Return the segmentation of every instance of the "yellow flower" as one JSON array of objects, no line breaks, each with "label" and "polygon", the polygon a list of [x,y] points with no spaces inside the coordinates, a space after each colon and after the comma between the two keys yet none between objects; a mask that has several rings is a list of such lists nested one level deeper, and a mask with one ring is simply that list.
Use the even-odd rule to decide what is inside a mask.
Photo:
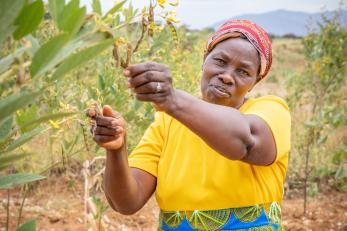
[{"label": "yellow flower", "polygon": [[164,4],[166,3],[166,0],[157,0],[157,1],[160,6],[160,7],[164,8]]},{"label": "yellow flower", "polygon": [[49,120],[50,125],[54,128],[57,129],[59,128],[59,125],[57,121]]},{"label": "yellow flower", "polygon": [[119,46],[127,43],[127,40],[123,37],[118,37],[120,38],[116,39],[114,43],[115,43],[115,45]]}]

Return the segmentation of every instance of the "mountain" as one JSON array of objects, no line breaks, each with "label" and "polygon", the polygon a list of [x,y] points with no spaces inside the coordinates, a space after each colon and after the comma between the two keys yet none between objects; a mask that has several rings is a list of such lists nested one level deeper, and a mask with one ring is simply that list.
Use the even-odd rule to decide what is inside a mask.
[{"label": "mountain", "polygon": [[[258,14],[246,14],[233,17],[231,19],[246,19],[254,22],[258,24],[264,28],[267,32],[274,35],[281,36],[288,34],[293,34],[297,36],[305,36],[308,32],[308,28],[317,29],[317,22],[322,22],[322,13],[310,13],[293,11],[281,10],[274,11]],[[347,10],[343,10],[341,13],[342,24],[347,28]],[[227,20],[222,20],[210,26],[215,29]],[[328,11],[323,14],[330,18],[334,17],[334,11]]]}]

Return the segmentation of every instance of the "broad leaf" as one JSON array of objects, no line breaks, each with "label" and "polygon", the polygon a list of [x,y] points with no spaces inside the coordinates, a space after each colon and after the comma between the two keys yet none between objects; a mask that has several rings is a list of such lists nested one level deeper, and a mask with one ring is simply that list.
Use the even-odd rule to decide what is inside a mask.
[{"label": "broad leaf", "polygon": [[31,47],[26,51],[31,58],[33,58],[33,57],[36,52],[40,47],[40,45],[37,39],[31,35],[29,35],[24,38],[28,40],[29,40],[31,44]]},{"label": "broad leaf", "polygon": [[50,120],[54,120],[69,116],[74,115],[77,113],[75,112],[60,112],[62,113],[58,113],[45,115],[36,119],[30,120],[29,120],[25,123],[21,125],[21,129],[22,129],[33,126],[37,126],[37,125]]},{"label": "broad leaf", "polygon": [[19,109],[22,108],[31,102],[38,96],[42,93],[42,91],[32,92],[27,91],[23,91],[11,95],[7,97],[4,97],[0,99],[0,122],[4,119],[12,114]]},{"label": "broad leaf", "polygon": [[62,12],[64,8],[65,2],[64,0],[49,0],[48,7],[49,7],[49,11],[52,17],[55,22],[55,23],[58,27],[58,20],[60,16],[61,18],[61,12]]},{"label": "broad leaf", "polygon": [[0,43],[14,32],[16,28],[13,24],[20,12],[26,2],[27,1],[21,0],[1,0],[0,15]]},{"label": "broad leaf", "polygon": [[17,27],[13,35],[16,40],[18,40],[35,30],[38,26],[43,18],[44,14],[44,6],[42,0],[38,0],[36,1],[28,4],[24,7],[19,15],[16,19],[15,22],[15,26],[18,26]]},{"label": "broad leaf", "polygon": [[58,79],[64,75],[68,72],[85,62],[93,58],[112,44],[112,40],[110,39],[99,43],[99,44],[93,46],[85,49],[76,53],[72,55],[63,62],[57,69],[53,75],[52,80],[54,80]]},{"label": "broad leaf", "polygon": [[93,13],[94,12],[100,15],[101,17],[102,15],[102,10],[101,5],[99,0],[93,0],[92,7],[93,9]]},{"label": "broad leaf", "polygon": [[31,182],[41,180],[45,178],[47,178],[46,177],[39,175],[23,173],[18,173],[9,175],[1,176],[0,177],[0,189],[8,189],[13,188],[19,185],[25,184]]},{"label": "broad leaf", "polygon": [[9,152],[14,150],[30,140],[34,137],[46,129],[40,127],[35,129],[30,131],[30,132],[25,133],[11,143],[5,151],[5,152]]},{"label": "broad leaf", "polygon": [[21,225],[20,227],[15,230],[18,231],[35,231],[36,229],[36,220],[32,219],[34,220],[31,220],[27,222],[26,223]]},{"label": "broad leaf", "polygon": [[127,0],[123,0],[125,1],[122,1],[118,3],[113,7],[104,15],[103,19],[106,19],[108,15],[112,15],[116,13],[121,10],[124,4],[125,4]]},{"label": "broad leaf", "polygon": [[0,74],[8,70],[13,62],[15,58],[15,57],[19,57],[27,49],[26,47],[22,47],[18,49],[17,49],[14,54],[10,54],[0,60]]},{"label": "broad leaf", "polygon": [[0,139],[2,139],[8,135],[11,131],[11,130],[13,123],[13,115],[11,115],[5,119],[1,122],[0,123]]},{"label": "broad leaf", "polygon": [[67,34],[73,35],[79,30],[82,24],[82,22],[86,12],[86,8],[85,7],[79,8],[79,0],[71,0],[64,8],[61,14],[58,18],[58,28],[63,31],[69,33]]},{"label": "broad leaf", "polygon": [[30,153],[19,153],[17,154],[12,154],[0,155],[0,171],[6,168],[12,164],[13,164],[13,162],[17,161],[26,157],[32,154]]},{"label": "broad leaf", "polygon": [[32,61],[31,67],[30,69],[32,78],[36,78],[35,77],[44,73],[52,68],[57,64],[53,64],[52,66],[51,62],[54,58],[61,50],[65,44],[66,44],[69,38],[70,37],[66,34],[61,34],[56,36],[43,45],[41,47],[35,54]]}]

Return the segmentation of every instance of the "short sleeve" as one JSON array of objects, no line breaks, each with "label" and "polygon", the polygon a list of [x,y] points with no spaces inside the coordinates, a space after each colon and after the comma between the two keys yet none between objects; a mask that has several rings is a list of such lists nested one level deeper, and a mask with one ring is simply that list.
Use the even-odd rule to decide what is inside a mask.
[{"label": "short sleeve", "polygon": [[164,113],[160,112],[156,112],[154,122],[148,127],[136,148],[132,152],[129,157],[129,166],[141,169],[151,174],[156,177],[158,173],[158,165],[161,154],[163,149],[164,141]]},{"label": "short sleeve", "polygon": [[275,141],[277,153],[275,162],[279,159],[288,154],[290,147],[291,125],[291,119],[289,110],[288,106],[283,99],[276,96],[265,96],[256,99],[247,109],[244,113],[256,115],[265,121],[270,128],[272,132]]}]

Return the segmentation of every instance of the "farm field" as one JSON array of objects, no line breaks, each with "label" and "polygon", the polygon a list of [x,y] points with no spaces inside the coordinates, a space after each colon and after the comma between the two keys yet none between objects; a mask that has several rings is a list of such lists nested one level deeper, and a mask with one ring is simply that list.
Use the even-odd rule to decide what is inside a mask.
[{"label": "farm field", "polygon": [[[24,220],[32,218],[36,218],[38,222],[37,225],[37,230],[87,230],[89,226],[84,224],[83,180],[80,176],[69,176],[65,175],[51,177],[48,181],[40,183],[37,189],[29,195],[24,208]],[[297,192],[284,200],[282,209],[283,221],[285,228],[289,231],[346,230],[347,204],[346,198],[347,193],[338,192],[326,187],[326,182],[322,182],[323,192],[319,195],[309,199],[309,211],[307,217],[303,217],[302,193]],[[110,209],[106,212],[109,222],[107,225],[108,230],[131,231],[155,231],[158,223],[158,207],[153,196],[149,201],[140,211],[133,215],[129,216],[120,215]],[[16,220],[15,214],[21,202],[21,198],[14,193],[11,203],[11,219],[12,221],[10,230],[14,229]],[[0,227],[5,226],[5,213],[1,213],[0,218]],[[0,195],[2,206],[6,204],[5,198],[3,191]]]},{"label": "farm field", "polygon": [[[94,143],[90,130],[92,123],[85,113],[86,108],[98,110],[106,104],[119,111],[127,122],[127,146],[130,151],[134,149],[146,129],[154,118],[155,109],[152,104],[138,101],[127,87],[127,80],[122,71],[129,65],[149,61],[166,64],[171,71],[173,86],[201,98],[199,85],[205,44],[214,29],[192,30],[184,26],[178,26],[175,12],[166,8],[164,0],[139,10],[124,1],[118,1],[112,9],[103,15],[99,1],[93,0],[93,13],[87,14],[86,8],[78,5],[78,0],[72,0],[68,3],[59,0],[33,1],[3,0],[5,5],[13,7],[11,12],[1,10],[0,45],[0,231],[15,230],[22,225],[27,230],[156,230],[159,210],[154,197],[135,215],[123,216],[113,211],[108,205],[102,187],[105,151]],[[302,38],[291,35],[281,37],[271,36],[273,51],[273,63],[269,75],[255,86],[248,97],[256,97],[271,94],[283,98],[289,105],[292,123],[291,132],[291,147],[282,209],[283,223],[286,230],[347,230],[347,59],[347,29],[341,25],[337,11],[334,19],[323,17],[318,31]],[[75,18],[68,22],[65,18]]]}]

